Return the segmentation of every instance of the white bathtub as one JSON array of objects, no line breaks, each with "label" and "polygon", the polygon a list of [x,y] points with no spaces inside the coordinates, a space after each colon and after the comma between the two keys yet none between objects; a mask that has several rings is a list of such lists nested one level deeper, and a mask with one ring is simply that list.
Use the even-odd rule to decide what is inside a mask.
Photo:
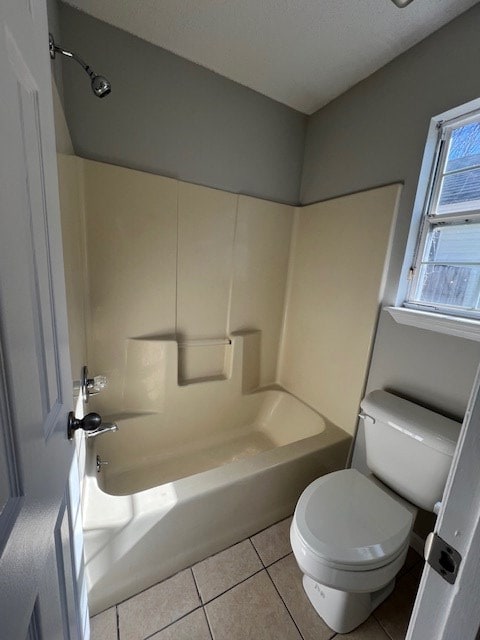
[{"label": "white bathtub", "polygon": [[[119,423],[120,431],[103,435],[89,441],[87,467],[83,497],[86,564],[90,610],[94,614],[140,591],[190,565],[242,539],[292,513],[298,497],[307,484],[318,476],[344,467],[351,438],[287,392],[276,389],[243,395],[241,404],[230,408],[230,417],[209,404],[198,412],[197,421],[207,423],[215,415],[215,422],[224,426],[199,431],[203,436],[185,442],[179,422],[179,440],[176,444],[169,429],[168,439],[162,442],[162,428],[157,415],[124,417]],[[97,455],[110,463],[97,473],[95,464]]]}]

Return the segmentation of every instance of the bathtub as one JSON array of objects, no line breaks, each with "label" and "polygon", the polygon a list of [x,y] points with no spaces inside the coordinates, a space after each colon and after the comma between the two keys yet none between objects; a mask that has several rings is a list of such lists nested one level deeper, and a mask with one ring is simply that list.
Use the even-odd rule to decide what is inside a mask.
[{"label": "bathtub", "polygon": [[[208,402],[196,410],[196,421],[210,425],[210,429],[200,429],[201,437],[192,437],[191,430],[184,431],[179,418],[178,443],[173,440],[170,429],[166,439],[162,441],[161,415],[125,415],[118,420],[119,432],[102,435],[87,442],[87,467],[83,495],[86,570],[91,615],[100,612],[190,565],[237,542],[292,513],[300,493],[315,478],[344,467],[350,444],[350,436],[284,390],[275,388],[242,395],[240,403],[226,413]],[[109,464],[96,469],[96,456]],[[183,433],[189,433],[189,441],[181,437]]]}]

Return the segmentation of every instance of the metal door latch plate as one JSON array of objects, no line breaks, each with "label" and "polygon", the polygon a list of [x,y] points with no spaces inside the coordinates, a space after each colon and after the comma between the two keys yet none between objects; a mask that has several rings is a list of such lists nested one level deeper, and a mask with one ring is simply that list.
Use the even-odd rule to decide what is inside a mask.
[{"label": "metal door latch plate", "polygon": [[461,554],[435,533],[431,532],[427,538],[425,546],[425,559],[429,565],[449,583],[454,585],[462,559]]}]

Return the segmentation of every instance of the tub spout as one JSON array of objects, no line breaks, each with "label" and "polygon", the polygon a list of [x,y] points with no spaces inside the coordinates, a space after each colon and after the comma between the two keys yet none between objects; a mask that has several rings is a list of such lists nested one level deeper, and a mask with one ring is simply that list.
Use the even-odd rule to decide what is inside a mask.
[{"label": "tub spout", "polygon": [[114,423],[102,423],[100,427],[92,431],[86,431],[85,434],[87,438],[93,438],[104,433],[118,431],[118,426]]}]

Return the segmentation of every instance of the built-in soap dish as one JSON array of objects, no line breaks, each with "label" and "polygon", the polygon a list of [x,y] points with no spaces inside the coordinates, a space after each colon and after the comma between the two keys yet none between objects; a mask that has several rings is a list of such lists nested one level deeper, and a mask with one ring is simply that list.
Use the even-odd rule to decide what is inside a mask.
[{"label": "built-in soap dish", "polygon": [[226,380],[229,378],[232,345],[230,338],[223,338],[205,339],[189,339],[178,342],[178,382],[179,386],[184,386],[207,382],[216,382]]}]

